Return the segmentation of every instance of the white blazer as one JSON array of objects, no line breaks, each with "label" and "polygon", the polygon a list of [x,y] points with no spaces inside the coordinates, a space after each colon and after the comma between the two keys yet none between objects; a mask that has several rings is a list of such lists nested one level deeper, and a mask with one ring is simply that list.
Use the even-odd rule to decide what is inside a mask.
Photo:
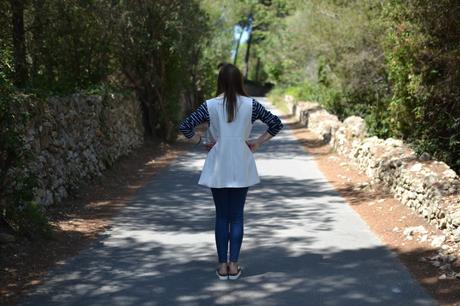
[{"label": "white blazer", "polygon": [[209,187],[217,188],[230,187],[248,187],[259,183],[260,181],[254,157],[252,152],[246,142],[252,129],[252,98],[243,96],[237,96],[237,104],[236,115],[233,122],[227,123],[227,116],[226,107],[223,103],[223,96],[219,96],[206,101],[210,121],[209,132],[216,143],[207,154],[199,180],[198,184]]}]

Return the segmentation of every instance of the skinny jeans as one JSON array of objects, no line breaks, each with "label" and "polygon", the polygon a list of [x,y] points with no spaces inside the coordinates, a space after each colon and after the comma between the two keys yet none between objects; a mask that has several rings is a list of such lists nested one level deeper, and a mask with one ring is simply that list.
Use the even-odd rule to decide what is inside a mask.
[{"label": "skinny jeans", "polygon": [[249,187],[225,187],[223,188],[211,188],[213,198],[216,210],[215,221],[215,240],[217,251],[218,259],[220,263],[224,263],[228,261],[237,262],[239,257],[244,231],[243,217],[246,198]]}]

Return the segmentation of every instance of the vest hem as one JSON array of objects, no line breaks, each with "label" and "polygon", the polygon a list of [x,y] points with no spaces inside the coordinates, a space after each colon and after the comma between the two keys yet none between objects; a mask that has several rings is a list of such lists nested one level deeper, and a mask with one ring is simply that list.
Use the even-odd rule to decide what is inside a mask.
[{"label": "vest hem", "polygon": [[210,188],[237,188],[248,187],[256,185],[260,183],[260,181],[259,181],[255,183],[245,184],[234,184],[216,185],[212,185],[204,183],[200,183],[199,181],[198,185],[203,186]]}]

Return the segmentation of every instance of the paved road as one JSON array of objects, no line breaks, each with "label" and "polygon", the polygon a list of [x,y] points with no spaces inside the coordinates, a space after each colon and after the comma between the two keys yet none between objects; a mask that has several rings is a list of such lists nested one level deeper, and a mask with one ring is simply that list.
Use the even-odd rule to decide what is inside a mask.
[{"label": "paved road", "polygon": [[[24,299],[19,305],[168,305],[258,305],[262,306],[279,305],[354,305],[437,305],[417,283],[416,283],[395,256],[387,250],[355,212],[350,208],[327,181],[310,156],[306,153],[287,126],[255,154],[262,183],[249,188],[245,211],[245,233],[240,258],[244,273],[238,281],[219,281],[214,273],[217,261],[213,235],[214,209],[210,189],[196,184],[207,152],[201,149],[194,149],[179,157],[176,162],[167,168],[141,189],[133,200],[114,221],[113,227],[102,235],[99,241],[49,274],[45,283]],[[267,128],[259,121],[254,125],[253,136],[257,135]],[[259,100],[280,116],[263,98]]]}]

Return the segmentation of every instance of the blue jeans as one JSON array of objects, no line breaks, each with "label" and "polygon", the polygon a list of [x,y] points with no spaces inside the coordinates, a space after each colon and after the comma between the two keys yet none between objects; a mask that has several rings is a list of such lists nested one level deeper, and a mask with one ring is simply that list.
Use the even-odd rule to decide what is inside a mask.
[{"label": "blue jeans", "polygon": [[247,192],[249,187],[227,187],[225,188],[211,188],[216,210],[215,227],[215,238],[219,263],[223,263],[227,262],[228,247],[230,243],[230,253],[229,260],[236,263],[238,260],[243,237],[243,213]]}]

